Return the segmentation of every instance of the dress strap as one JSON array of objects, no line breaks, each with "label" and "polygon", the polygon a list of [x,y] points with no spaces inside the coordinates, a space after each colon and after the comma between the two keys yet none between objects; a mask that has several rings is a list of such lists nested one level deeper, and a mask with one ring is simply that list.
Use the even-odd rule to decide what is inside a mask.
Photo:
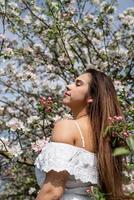
[{"label": "dress strap", "polygon": [[81,137],[82,143],[82,147],[86,148],[85,147],[85,143],[84,138],[82,134],[82,132],[80,128],[79,124],[76,120],[75,123],[79,131]]}]

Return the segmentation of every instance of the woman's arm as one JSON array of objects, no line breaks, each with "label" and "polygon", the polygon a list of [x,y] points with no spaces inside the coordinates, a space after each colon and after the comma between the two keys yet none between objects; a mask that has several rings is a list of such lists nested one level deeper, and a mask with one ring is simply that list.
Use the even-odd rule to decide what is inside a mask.
[{"label": "woman's arm", "polygon": [[[64,192],[65,185],[68,179],[69,175],[69,173],[68,172],[64,170],[64,171],[57,172],[53,170],[50,170],[46,175],[45,183],[44,184],[38,194],[36,200],[59,200],[62,196]],[[51,141],[56,142],[60,142],[64,143],[73,144],[73,136],[72,132],[73,132],[71,127],[73,127],[72,124],[72,122],[68,120],[63,120],[57,122],[54,127],[53,132],[51,139]]]},{"label": "woman's arm", "polygon": [[59,200],[62,196],[64,192],[64,190],[65,184],[68,178],[68,172],[64,171],[60,172],[56,172],[52,170],[51,171],[47,173],[46,179],[44,184],[39,192],[37,197],[36,200]]}]

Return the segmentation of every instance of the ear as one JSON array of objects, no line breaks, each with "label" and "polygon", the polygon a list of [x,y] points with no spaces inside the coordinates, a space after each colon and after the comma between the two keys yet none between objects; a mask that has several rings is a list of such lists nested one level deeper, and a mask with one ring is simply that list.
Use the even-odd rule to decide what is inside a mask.
[{"label": "ear", "polygon": [[88,98],[87,102],[90,103],[94,102],[92,101],[94,100],[90,97],[91,98]]}]

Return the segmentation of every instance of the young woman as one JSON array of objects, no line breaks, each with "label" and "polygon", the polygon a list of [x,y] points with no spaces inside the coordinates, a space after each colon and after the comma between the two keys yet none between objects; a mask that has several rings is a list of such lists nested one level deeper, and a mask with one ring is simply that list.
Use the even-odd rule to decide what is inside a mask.
[{"label": "young woman", "polygon": [[36,174],[38,182],[41,188],[37,196],[36,200],[89,200],[90,198],[86,191],[91,185],[96,185],[100,186],[103,192],[108,194],[106,199],[122,199],[122,189],[121,168],[122,164],[120,159],[112,156],[112,152],[111,141],[112,139],[110,134],[107,134],[104,138],[104,130],[109,124],[109,116],[121,116],[122,114],[117,98],[114,86],[110,78],[103,73],[94,69],[89,69],[84,73],[76,78],[75,82],[67,86],[67,90],[65,92],[63,100],[63,104],[69,107],[73,114],[73,119],[63,119],[55,123],[52,135],[51,140],[44,148],[37,158],[35,163],[36,167]]}]

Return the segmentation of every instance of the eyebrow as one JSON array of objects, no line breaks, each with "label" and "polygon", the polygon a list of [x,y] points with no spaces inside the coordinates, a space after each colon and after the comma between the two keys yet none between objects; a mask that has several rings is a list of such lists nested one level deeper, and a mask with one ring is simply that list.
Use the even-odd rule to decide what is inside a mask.
[{"label": "eyebrow", "polygon": [[85,81],[80,79],[76,79],[75,82],[79,82],[86,83]]}]

